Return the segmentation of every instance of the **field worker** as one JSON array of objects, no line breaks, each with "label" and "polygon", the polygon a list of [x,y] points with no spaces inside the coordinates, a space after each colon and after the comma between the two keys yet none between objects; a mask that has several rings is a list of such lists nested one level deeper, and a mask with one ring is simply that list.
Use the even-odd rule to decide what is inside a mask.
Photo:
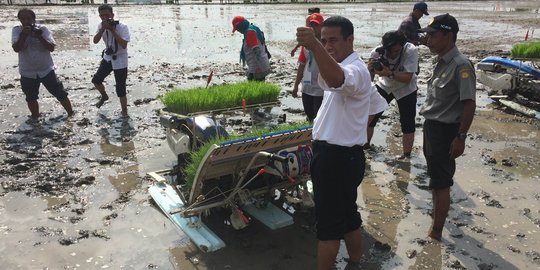
[{"label": "field worker", "polygon": [[398,29],[400,31],[404,33],[407,39],[407,41],[417,46],[420,45],[425,45],[425,37],[422,37],[418,32],[421,28],[419,21],[424,15],[429,16],[428,9],[428,5],[424,2],[417,2],[414,6],[412,12],[403,20]]},{"label": "field worker", "polygon": [[475,109],[476,78],[474,68],[469,59],[460,52],[455,44],[459,27],[456,19],[448,13],[434,17],[427,27],[420,30],[427,33],[427,45],[432,53],[436,55],[432,76],[428,81],[426,100],[419,113],[425,117],[424,128],[424,153],[427,163],[427,168],[430,179],[429,187],[432,191],[433,208],[432,215],[432,225],[427,236],[437,240],[441,239],[443,229],[450,205],[450,188],[453,184],[453,178],[456,168],[455,159],[463,154],[468,131],[473,120]]},{"label": "field worker", "polygon": [[247,63],[248,68],[246,74],[248,80],[264,81],[270,70],[270,63],[269,61],[270,55],[267,50],[265,40],[264,34],[256,25],[252,24],[242,16],[235,16],[232,21],[233,28],[232,32],[237,31],[244,35],[240,52],[240,61],[243,66]]},{"label": "field worker", "polygon": [[[298,97],[298,85],[302,84],[302,100],[304,111],[309,122],[313,122],[314,119],[322,103],[323,96],[324,92],[318,84],[319,71],[318,66],[311,52],[302,46],[298,59],[299,64],[298,66],[297,73],[292,92],[293,97]],[[314,13],[307,16],[306,20],[314,31],[317,38],[320,40],[321,36],[321,30],[324,19],[322,15],[318,13]]]},{"label": "field worker", "polygon": [[37,119],[40,115],[38,102],[39,88],[41,84],[57,99],[64,108],[70,117],[74,114],[68,94],[65,90],[63,85],[58,78],[55,72],[51,52],[54,51],[56,44],[49,29],[43,25],[36,25],[36,15],[31,9],[23,8],[18,11],[17,16],[21,24],[12,28],[12,47],[14,51],[18,53],[18,58],[19,72],[21,76],[20,82],[22,90],[25,95],[27,104],[33,119]]}]

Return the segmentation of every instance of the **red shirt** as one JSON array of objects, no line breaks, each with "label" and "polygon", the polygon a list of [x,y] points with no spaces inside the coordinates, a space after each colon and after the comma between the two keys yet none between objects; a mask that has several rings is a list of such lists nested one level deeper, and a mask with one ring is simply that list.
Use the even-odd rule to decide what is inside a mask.
[{"label": "red shirt", "polygon": [[251,30],[248,30],[246,34],[246,43],[249,48],[254,48],[254,47],[259,45],[259,42],[257,38],[256,32]]},{"label": "red shirt", "polygon": [[300,53],[298,58],[298,62],[304,64],[308,61],[307,60],[305,53],[304,48],[302,45],[300,48]]}]

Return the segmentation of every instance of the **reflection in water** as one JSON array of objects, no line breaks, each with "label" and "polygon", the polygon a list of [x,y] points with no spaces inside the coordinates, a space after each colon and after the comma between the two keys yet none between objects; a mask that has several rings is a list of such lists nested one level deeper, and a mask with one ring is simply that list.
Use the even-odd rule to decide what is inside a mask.
[{"label": "reflection in water", "polygon": [[[415,227],[411,227],[410,221],[401,223],[410,216],[410,208],[419,206],[412,206],[408,197],[410,193],[409,183],[413,182],[420,172],[419,170],[412,170],[411,162],[415,163],[419,161],[414,154],[412,159],[397,160],[393,157],[401,153],[401,136],[395,136],[391,134],[400,134],[399,124],[396,120],[390,127],[388,131],[378,134],[385,137],[376,139],[382,145],[375,150],[367,153],[368,160],[366,168],[367,175],[360,187],[359,205],[364,205],[363,215],[365,232],[374,238],[374,243],[368,243],[364,248],[364,265],[369,265],[369,269],[385,269],[390,265],[401,265],[405,268],[413,262],[395,255],[397,251],[404,248],[408,251],[417,252],[410,243],[403,243],[402,231],[417,230],[417,221],[413,221]],[[419,265],[424,269],[439,269],[442,262],[440,246],[434,247],[427,245],[416,256]],[[375,263],[382,261],[389,262],[386,266]],[[394,113],[392,110],[387,113]]]},{"label": "reflection in water", "polygon": [[138,179],[139,173],[138,162],[135,156],[135,146],[132,139],[137,133],[129,116],[122,116],[113,120],[102,114],[99,114],[100,120],[97,122],[103,125],[100,131],[102,137],[102,141],[100,145],[104,156],[119,157],[122,159],[117,175],[113,175],[109,176],[109,180],[118,192],[123,193],[136,189],[140,183]]},{"label": "reflection in water", "polygon": [[63,204],[68,203],[68,201],[65,196],[50,196],[46,195],[48,196],[43,196],[43,200],[44,198],[47,202],[47,208],[53,208],[59,206]]},{"label": "reflection in water", "polygon": [[115,176],[109,176],[109,180],[114,187],[121,193],[129,192],[129,191],[134,190],[139,186],[140,182],[138,178],[138,165],[131,165],[133,166],[128,166],[125,170]]},{"label": "reflection in water", "polygon": [[412,270],[421,269],[442,269],[442,258],[441,253],[442,247],[440,242],[427,242],[423,247],[420,252],[418,252],[416,259],[415,264],[408,268]]}]

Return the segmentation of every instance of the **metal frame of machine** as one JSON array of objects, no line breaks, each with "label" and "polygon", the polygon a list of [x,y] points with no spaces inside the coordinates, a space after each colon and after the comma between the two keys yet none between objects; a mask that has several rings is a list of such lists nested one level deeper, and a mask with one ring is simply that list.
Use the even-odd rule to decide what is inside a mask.
[{"label": "metal frame of machine", "polygon": [[[308,186],[309,162],[311,158],[311,126],[299,129],[282,131],[249,138],[212,145],[199,165],[189,193],[167,182],[163,175],[171,172],[171,169],[148,173],[157,181],[149,189],[150,194],[156,203],[176,226],[186,233],[199,248],[206,252],[214,251],[224,247],[225,243],[203,223],[204,216],[210,214],[213,208],[227,208],[231,210],[230,223],[236,229],[242,229],[251,222],[248,216],[257,219],[271,229],[276,229],[293,224],[293,219],[287,212],[274,205],[272,201],[277,193],[292,200],[289,202],[302,203],[307,207],[314,206]],[[183,161],[187,153],[199,146],[194,123],[198,121],[207,126],[199,129],[199,136],[215,136],[224,131],[216,125],[214,117],[194,116],[169,115],[161,120],[163,126],[167,128],[167,138],[170,147],[179,157],[179,162]],[[205,119],[195,119],[201,117]]]}]

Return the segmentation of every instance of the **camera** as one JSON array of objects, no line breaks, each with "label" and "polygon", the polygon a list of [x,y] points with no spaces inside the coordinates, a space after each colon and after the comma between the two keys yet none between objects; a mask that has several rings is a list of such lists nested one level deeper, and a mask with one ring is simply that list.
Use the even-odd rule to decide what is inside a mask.
[{"label": "camera", "polygon": [[376,71],[380,71],[383,69],[383,65],[386,66],[390,65],[389,64],[385,57],[384,59],[385,48],[381,46],[380,46],[375,49],[375,51],[371,54],[371,58],[374,60],[372,65],[374,70]]},{"label": "camera", "polygon": [[113,55],[115,53],[113,49],[109,47],[107,47],[104,52],[106,55]]},{"label": "camera", "polygon": [[115,26],[119,24],[119,21],[117,20],[112,19],[114,18],[110,18],[105,21],[111,26]]},{"label": "camera", "polygon": [[37,34],[37,35],[41,35],[43,32],[43,30],[39,27],[34,24],[32,24],[31,27],[31,32]]},{"label": "camera", "polygon": [[[116,60],[117,58],[116,53],[117,52],[112,49],[113,48],[108,47],[102,52],[107,55],[112,55],[112,60]],[[103,58],[103,53],[102,56]]]}]

